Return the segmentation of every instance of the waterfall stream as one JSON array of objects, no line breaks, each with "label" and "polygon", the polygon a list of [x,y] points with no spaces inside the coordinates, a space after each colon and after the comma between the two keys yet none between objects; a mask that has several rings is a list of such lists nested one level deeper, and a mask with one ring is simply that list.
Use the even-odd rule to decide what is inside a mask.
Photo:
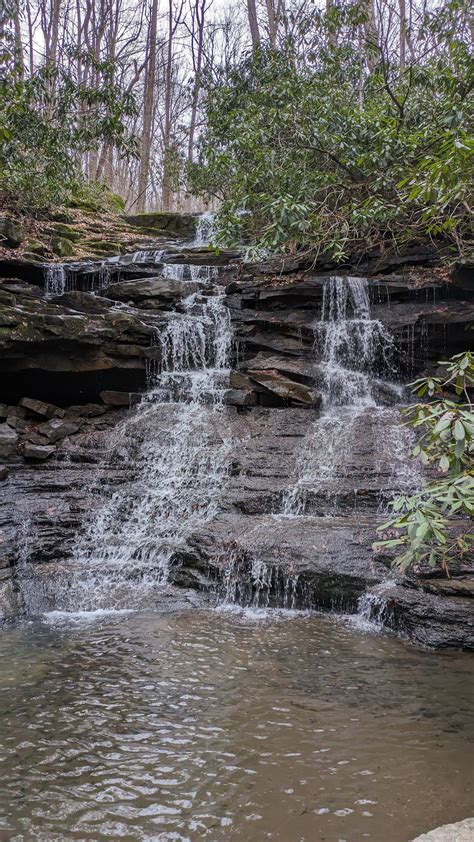
[{"label": "waterfall stream", "polygon": [[[388,394],[392,401],[400,400],[402,390],[395,384],[381,378],[394,373],[391,360],[394,347],[393,338],[381,322],[372,318],[367,279],[352,277],[332,277],[325,281],[320,319],[314,323],[314,347],[316,359],[318,382],[322,400],[322,414],[311,427],[296,467],[297,478],[293,486],[286,491],[283,498],[282,515],[297,516],[304,514],[309,493],[324,493],[329,496],[336,491],[338,472],[350,456],[357,424],[380,411],[379,393]],[[384,457],[389,460],[397,456],[389,447]]]},{"label": "waterfall stream", "polygon": [[105,500],[101,497],[84,530],[76,536],[69,561],[44,582],[24,583],[23,594],[30,614],[49,608],[69,611],[144,607],[151,604],[154,590],[166,584],[170,560],[192,530],[216,514],[220,488],[225,481],[230,444],[221,410],[231,343],[230,317],[221,294],[205,295],[194,293],[183,301],[183,313],[172,314],[166,328],[157,335],[156,343],[160,346],[161,366],[150,374],[150,389],[138,409],[117,431],[109,449],[108,460],[111,464],[123,463],[131,477]]}]

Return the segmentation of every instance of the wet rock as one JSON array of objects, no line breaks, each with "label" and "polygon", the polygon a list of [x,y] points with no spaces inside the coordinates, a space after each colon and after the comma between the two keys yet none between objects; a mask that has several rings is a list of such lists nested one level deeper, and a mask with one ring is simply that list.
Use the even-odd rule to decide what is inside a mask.
[{"label": "wet rock", "polygon": [[163,305],[168,305],[180,298],[183,292],[183,286],[180,281],[158,277],[152,277],[143,279],[135,279],[131,282],[118,283],[112,284],[104,291],[109,299],[121,301],[130,301],[139,304],[148,301]]},{"label": "wet rock", "polygon": [[411,842],[473,842],[474,838],[474,818],[468,818],[464,820],[456,823],[441,826],[417,837]]},{"label": "wet rock", "polygon": [[311,407],[316,407],[320,404],[321,398],[319,394],[315,391],[282,375],[276,370],[269,369],[260,371],[249,370],[248,375],[252,381],[262,386],[282,400]]},{"label": "wet rock", "polygon": [[247,375],[238,371],[231,371],[229,377],[229,384],[232,389],[241,390],[248,390],[254,388],[255,385]]},{"label": "wet rock", "polygon": [[27,427],[27,422],[22,418],[16,415],[9,415],[6,419],[6,424],[13,429],[19,432],[24,432]]},{"label": "wet rock", "polygon": [[6,419],[6,418],[15,416],[19,418],[25,418],[26,414],[26,409],[21,406],[15,406],[4,404],[0,404],[0,418]]},{"label": "wet rock", "polygon": [[15,454],[18,441],[18,435],[15,430],[11,428],[8,424],[4,423],[0,425],[0,457],[7,457]]},{"label": "wet rock", "polygon": [[43,446],[49,446],[49,440],[44,436],[34,431],[30,431],[26,436],[27,440],[33,444]]},{"label": "wet rock", "polygon": [[27,441],[24,445],[23,454],[26,460],[27,459],[43,461],[49,458],[52,454],[56,452],[56,446],[45,446],[37,445]]},{"label": "wet rock", "polygon": [[80,425],[76,422],[59,419],[53,419],[48,422],[39,426],[38,431],[41,435],[45,437],[49,442],[54,443],[68,436],[73,435],[79,431]]},{"label": "wet rock", "polygon": [[228,405],[239,406],[255,406],[257,403],[257,395],[254,390],[246,389],[229,389],[224,396],[224,403]]},{"label": "wet rock", "polygon": [[474,650],[474,612],[471,596],[445,596],[427,592],[420,587],[412,587],[408,582],[384,586],[383,593],[375,594],[381,597],[385,624],[405,634],[417,645],[433,648],[444,648]]},{"label": "wet rock", "polygon": [[141,398],[141,395],[136,393],[123,392],[110,390],[105,390],[100,393],[100,397],[105,405],[115,407],[122,407],[124,406],[129,407],[140,402]]},{"label": "wet rock", "polygon": [[49,418],[58,417],[64,417],[65,410],[58,407],[52,404],[31,398],[25,397],[20,400],[20,407],[28,410],[38,415]]},{"label": "wet rock", "polygon": [[5,479],[8,477],[9,473],[9,468],[6,466],[0,465],[0,481]]},{"label": "wet rock", "polygon": [[107,411],[107,407],[96,403],[89,403],[84,405],[73,405],[69,407],[66,414],[70,414],[84,418],[92,418],[104,415]]}]

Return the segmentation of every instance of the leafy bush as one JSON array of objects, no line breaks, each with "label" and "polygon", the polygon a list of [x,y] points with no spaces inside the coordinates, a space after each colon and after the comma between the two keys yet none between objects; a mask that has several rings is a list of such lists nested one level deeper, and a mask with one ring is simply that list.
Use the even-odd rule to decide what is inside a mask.
[{"label": "leafy bush", "polygon": [[[412,454],[426,466],[436,466],[442,477],[427,482],[421,490],[412,496],[401,496],[390,503],[395,515],[378,528],[385,538],[374,545],[374,550],[401,550],[392,563],[404,570],[411,566],[427,562],[432,568],[440,567],[449,576],[449,566],[458,562],[474,543],[474,530],[465,521],[474,514],[474,488],[473,465],[474,437],[474,415],[468,389],[474,386],[474,354],[467,353],[457,355],[448,362],[439,363],[447,369],[444,379],[429,377],[418,380],[412,385],[419,396],[438,397],[430,403],[419,403],[407,409],[408,423],[421,434]],[[446,387],[453,388],[459,401],[447,400],[444,396]]]},{"label": "leafy bush", "polygon": [[103,142],[113,146],[125,154],[135,154],[135,140],[127,134],[124,118],[135,112],[135,103],[129,95],[125,95],[111,82],[96,88],[76,83],[72,76],[58,68],[44,67],[28,78],[23,78],[14,68],[0,81],[0,193],[4,204],[16,210],[40,211],[66,203],[71,195],[84,189],[85,181],[82,165],[86,153],[97,150]]},{"label": "leafy bush", "polygon": [[355,38],[331,49],[320,50],[316,56],[295,57],[294,49],[255,51],[237,67],[209,87],[206,102],[207,128],[203,138],[199,163],[191,168],[190,176],[194,191],[211,194],[224,200],[218,220],[221,231],[219,242],[234,243],[243,238],[259,247],[291,252],[301,248],[325,252],[337,260],[344,260],[353,250],[390,241],[400,244],[422,237],[440,238],[452,245],[454,254],[462,253],[470,228],[470,195],[472,183],[472,104],[469,100],[472,70],[468,47],[446,23],[456,14],[455,4],[446,5],[443,17],[432,16],[429,22],[430,31],[435,30],[440,49],[403,72],[382,59],[368,75]]}]

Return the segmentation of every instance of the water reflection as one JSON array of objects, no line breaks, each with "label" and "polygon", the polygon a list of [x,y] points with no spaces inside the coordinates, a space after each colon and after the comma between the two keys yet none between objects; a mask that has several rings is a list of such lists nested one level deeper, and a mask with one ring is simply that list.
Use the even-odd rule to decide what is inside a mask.
[{"label": "water reflection", "polygon": [[405,842],[421,831],[471,814],[473,720],[471,715],[473,663],[471,657],[417,652],[394,638],[362,634],[331,618],[294,613],[232,612],[109,615],[70,622],[60,615],[5,633],[0,639],[0,734],[2,749],[0,768],[0,839],[16,840],[234,840],[301,840]]}]

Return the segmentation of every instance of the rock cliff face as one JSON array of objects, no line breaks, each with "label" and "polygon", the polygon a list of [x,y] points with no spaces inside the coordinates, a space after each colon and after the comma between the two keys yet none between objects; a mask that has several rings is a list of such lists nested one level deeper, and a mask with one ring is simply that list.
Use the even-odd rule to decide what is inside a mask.
[{"label": "rock cliff face", "polygon": [[[31,262],[5,261],[0,286],[0,336],[2,387],[0,411],[0,617],[11,619],[25,610],[22,591],[33,571],[37,582],[70,555],[73,538],[100,496],[129,483],[131,467],[126,461],[108,456],[110,443],[124,419],[131,417],[153,374],[163,366],[163,343],[158,341],[193,290],[207,297],[217,285],[225,290],[234,332],[233,358],[221,415],[232,445],[216,516],[197,527],[175,551],[170,568],[171,583],[213,594],[217,588],[240,602],[312,607],[354,612],[359,606],[424,645],[470,648],[474,645],[472,570],[467,562],[452,585],[430,578],[388,581],[389,559],[372,557],[373,533],[387,499],[414,479],[406,474],[407,441],[401,441],[398,406],[407,399],[403,384],[440,359],[469,347],[467,326],[474,321],[474,301],[467,277],[446,277],[445,270],[384,267],[384,274],[368,278],[372,317],[392,338],[389,382],[381,373],[388,360],[376,360],[372,402],[347,418],[339,414],[337,424],[350,426],[350,435],[330,438],[336,422],[330,417],[315,436],[312,428],[321,410],[322,375],[315,351],[314,317],[322,310],[327,273],[304,272],[294,264],[242,265],[233,254],[212,255],[208,250],[162,240],[149,245],[147,250],[110,261],[72,262],[55,269]],[[329,469],[321,481],[311,481],[322,465]]]}]

